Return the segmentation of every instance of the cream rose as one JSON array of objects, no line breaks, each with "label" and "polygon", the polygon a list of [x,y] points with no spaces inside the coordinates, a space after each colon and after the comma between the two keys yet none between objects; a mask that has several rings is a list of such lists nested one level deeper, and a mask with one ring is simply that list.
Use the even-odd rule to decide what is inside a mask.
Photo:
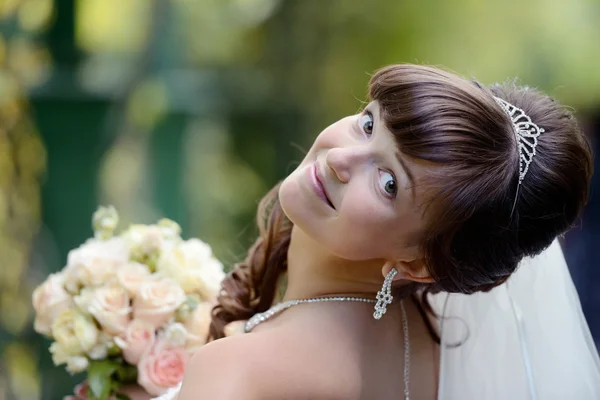
[{"label": "cream rose", "polygon": [[182,287],[186,293],[190,293],[194,292],[200,294],[205,301],[214,298],[220,289],[221,282],[225,276],[223,269],[223,265],[213,256],[210,246],[198,239],[191,239],[179,243],[175,246],[164,252],[157,264],[157,271],[176,280]]},{"label": "cream rose", "polygon": [[143,356],[138,366],[138,383],[150,394],[156,396],[164,394],[169,388],[177,386],[183,379],[185,368],[190,358],[190,354],[183,348],[169,345],[166,341],[160,340],[154,345],[152,349]]},{"label": "cream rose", "polygon": [[32,297],[33,306],[35,310],[36,314],[34,325],[34,329],[39,333],[46,335],[51,335],[52,325],[57,317],[64,311],[75,306],[71,297],[64,288],[64,276],[59,273],[49,275],[47,280],[34,290]]},{"label": "cream rose", "polygon": [[86,357],[78,355],[74,356],[69,354],[61,344],[57,342],[53,342],[50,347],[50,351],[52,355],[52,360],[56,366],[66,364],[66,368],[69,373],[74,374],[82,372],[86,370],[89,365],[89,361]]},{"label": "cream rose", "polygon": [[74,309],[70,309],[62,312],[56,319],[52,327],[52,335],[55,340],[61,347],[65,354],[72,356],[79,356],[90,350],[97,343],[99,332],[90,316],[85,315]]},{"label": "cream rose", "polygon": [[106,333],[101,331],[96,345],[91,349],[87,353],[88,357],[93,360],[101,360],[107,358],[109,354],[110,349],[114,347],[115,343],[112,336]]},{"label": "cream rose", "polygon": [[155,329],[153,325],[145,321],[137,319],[133,319],[129,324],[124,332],[121,336],[115,338],[115,342],[117,345],[122,350],[123,356],[127,362],[133,365],[137,365],[139,362],[143,354],[151,348],[155,341]]},{"label": "cream rose", "polygon": [[139,288],[143,281],[147,280],[151,274],[147,266],[135,262],[131,262],[118,270],[116,276],[117,276],[117,280],[121,286],[127,290],[130,295],[134,297],[138,295]]},{"label": "cream rose", "polygon": [[184,302],[186,297],[184,292],[178,283],[172,279],[161,277],[156,277],[145,281],[140,285],[138,296],[134,301],[134,317],[146,321],[157,328],[163,325],[173,318],[175,310]]},{"label": "cream rose", "polygon": [[89,304],[88,310],[96,319],[107,333],[114,335],[119,334],[125,330],[129,322],[131,309],[129,295],[125,289],[117,285],[110,285],[104,287],[96,288]]},{"label": "cream rose", "polygon": [[184,325],[189,334],[186,347],[189,349],[195,349],[205,344],[209,330],[211,318],[212,303],[204,302],[199,304],[190,316],[184,323]]},{"label": "cream rose", "polygon": [[73,250],[69,253],[67,265],[64,270],[67,290],[76,294],[81,286],[93,287],[102,285],[114,278],[117,270],[129,261],[129,248],[125,239],[118,237],[106,240],[91,239],[78,248]]},{"label": "cream rose", "polygon": [[163,332],[163,337],[166,342],[173,346],[180,347],[184,347],[189,338],[189,334],[187,330],[184,325],[178,322],[173,322],[166,326]]},{"label": "cream rose", "polygon": [[133,225],[126,231],[124,236],[135,252],[140,252],[144,254],[150,254],[159,252],[164,248],[179,240],[180,229],[178,225],[171,221],[166,220],[158,225],[141,225],[137,224]]},{"label": "cream rose", "polygon": [[80,373],[86,370],[89,366],[89,362],[87,358],[82,356],[75,356],[69,358],[66,363],[66,369],[69,373],[74,374]]},{"label": "cream rose", "polygon": [[78,295],[74,296],[73,299],[75,303],[80,310],[84,312],[89,314],[89,308],[93,300],[95,292],[95,289],[91,288],[82,288]]},{"label": "cream rose", "polygon": [[119,217],[117,212],[114,206],[104,207],[100,206],[93,215],[92,224],[96,238],[103,239],[108,239],[113,236],[113,234],[117,226],[119,221]]}]

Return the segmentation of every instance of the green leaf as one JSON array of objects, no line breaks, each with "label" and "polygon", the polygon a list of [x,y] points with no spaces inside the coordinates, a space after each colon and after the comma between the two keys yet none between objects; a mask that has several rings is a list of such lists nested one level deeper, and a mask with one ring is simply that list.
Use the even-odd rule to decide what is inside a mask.
[{"label": "green leaf", "polygon": [[115,395],[118,400],[131,400],[129,396],[119,393],[118,393]]},{"label": "green leaf", "polygon": [[127,364],[121,364],[116,371],[117,381],[124,383],[131,383],[137,381],[137,373],[138,375],[137,367]]},{"label": "green leaf", "polygon": [[111,375],[115,372],[119,365],[110,360],[101,360],[97,361],[92,361],[89,366],[88,371],[88,382],[90,393],[94,400],[104,400],[109,397],[112,388]]}]

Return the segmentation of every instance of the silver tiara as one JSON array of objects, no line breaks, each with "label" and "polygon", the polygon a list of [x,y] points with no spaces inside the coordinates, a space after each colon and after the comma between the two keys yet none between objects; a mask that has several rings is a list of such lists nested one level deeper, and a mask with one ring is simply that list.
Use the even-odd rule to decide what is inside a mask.
[{"label": "silver tiara", "polygon": [[545,130],[532,122],[531,118],[521,109],[513,105],[498,97],[494,97],[495,101],[498,103],[510,118],[513,124],[518,145],[519,153],[519,185],[520,185],[528,171],[531,162],[536,154],[536,148],[540,134],[545,132]]}]

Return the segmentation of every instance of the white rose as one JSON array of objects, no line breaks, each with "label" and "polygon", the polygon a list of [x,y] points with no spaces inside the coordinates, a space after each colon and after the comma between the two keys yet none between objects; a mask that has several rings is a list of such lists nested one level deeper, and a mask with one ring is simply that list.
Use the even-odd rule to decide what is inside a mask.
[{"label": "white rose", "polygon": [[111,280],[115,275],[118,268],[126,264],[129,260],[130,254],[127,242],[122,237],[117,237],[107,240],[90,239],[85,243],[76,249],[69,252],[67,265],[64,270],[67,290],[73,293],[78,292],[80,286],[86,286],[91,287],[103,285]]},{"label": "white rose", "polygon": [[73,297],[74,302],[80,310],[84,312],[89,314],[89,308],[92,302],[94,295],[95,290],[92,288],[82,288],[79,294]]},{"label": "white rose", "polygon": [[196,308],[189,318],[183,323],[189,334],[188,342],[186,347],[193,349],[205,345],[211,321],[211,313],[213,305],[207,302],[199,303]]},{"label": "white rose", "polygon": [[57,342],[53,342],[50,346],[49,350],[52,356],[53,361],[56,366],[60,365],[65,364],[68,358],[72,356],[65,349],[61,344]]},{"label": "white rose", "polygon": [[149,254],[158,253],[164,248],[179,240],[179,228],[177,224],[173,223],[173,225],[165,223],[164,225],[133,225],[125,232],[124,236],[135,253]]},{"label": "white rose", "polygon": [[79,373],[84,371],[88,368],[89,364],[89,362],[87,358],[82,356],[73,356],[75,357],[71,357],[67,360],[67,364],[66,367],[67,371],[73,374]]},{"label": "white rose", "polygon": [[54,364],[58,366],[59,365],[66,364],[66,369],[69,373],[74,374],[82,372],[86,370],[89,366],[89,362],[87,358],[83,356],[73,356],[68,354],[65,350],[63,346],[56,342],[55,342],[50,345],[50,350]]},{"label": "white rose", "polygon": [[117,280],[121,286],[127,290],[130,295],[134,297],[137,296],[141,283],[149,278],[151,274],[149,269],[145,265],[135,262],[131,262],[118,270],[116,276],[117,276]]},{"label": "white rose", "polygon": [[107,333],[114,335],[119,334],[125,330],[129,322],[131,309],[129,296],[126,290],[118,285],[110,285],[94,289],[94,294],[89,305],[89,311],[96,319]]},{"label": "white rose", "polygon": [[175,310],[184,302],[186,297],[184,292],[178,283],[172,279],[161,277],[155,277],[145,281],[140,285],[138,296],[134,300],[134,317],[148,322],[157,328],[162,326],[174,317]]},{"label": "white rose", "polygon": [[113,337],[104,332],[100,332],[98,341],[96,345],[90,349],[87,353],[89,357],[93,360],[100,360],[104,359],[108,357],[108,352],[115,344]]},{"label": "white rose", "polygon": [[94,323],[90,317],[74,309],[70,309],[62,312],[56,319],[52,327],[52,336],[60,345],[66,354],[70,356],[78,356],[90,350],[97,342],[99,333]]},{"label": "white rose", "polygon": [[165,328],[164,333],[164,340],[172,346],[181,347],[185,346],[189,336],[188,332],[183,324],[174,322],[170,324]]},{"label": "white rose", "polygon": [[225,276],[222,265],[213,255],[210,246],[198,239],[191,239],[179,243],[174,247],[165,252],[159,260],[157,267],[157,271],[176,280],[182,287],[186,293],[190,293],[194,292],[199,294],[206,300],[212,299],[216,296],[220,289],[221,282]]},{"label": "white rose", "polygon": [[93,215],[92,223],[96,239],[97,238],[102,239],[106,239],[111,238],[118,224],[119,219],[118,214],[116,210],[113,206],[105,207],[100,206]]},{"label": "white rose", "polygon": [[58,273],[49,275],[47,280],[34,290],[32,297],[33,306],[35,310],[36,314],[34,325],[34,329],[40,334],[50,335],[52,325],[57,317],[64,311],[74,306],[73,300],[64,288],[64,276]]},{"label": "white rose", "polygon": [[161,228],[166,238],[175,239],[180,239],[181,227],[175,221],[165,218],[164,218],[159,221],[157,225]]}]

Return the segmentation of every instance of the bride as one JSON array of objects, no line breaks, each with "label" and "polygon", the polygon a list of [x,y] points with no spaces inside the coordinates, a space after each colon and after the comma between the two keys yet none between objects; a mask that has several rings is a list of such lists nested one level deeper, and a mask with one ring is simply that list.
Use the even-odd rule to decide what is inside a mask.
[{"label": "bride", "polygon": [[[556,238],[574,224],[586,201],[592,168],[591,150],[571,114],[552,99],[530,88],[510,84],[485,87],[431,66],[395,65],[376,71],[369,82],[369,102],[359,114],[342,118],[321,132],[299,167],[263,199],[258,212],[260,235],[246,257],[225,279],[210,331],[213,341],[194,354],[179,392],[164,397],[181,400],[208,399],[600,399],[600,364]],[[223,338],[226,325],[246,319],[245,334]]]}]

